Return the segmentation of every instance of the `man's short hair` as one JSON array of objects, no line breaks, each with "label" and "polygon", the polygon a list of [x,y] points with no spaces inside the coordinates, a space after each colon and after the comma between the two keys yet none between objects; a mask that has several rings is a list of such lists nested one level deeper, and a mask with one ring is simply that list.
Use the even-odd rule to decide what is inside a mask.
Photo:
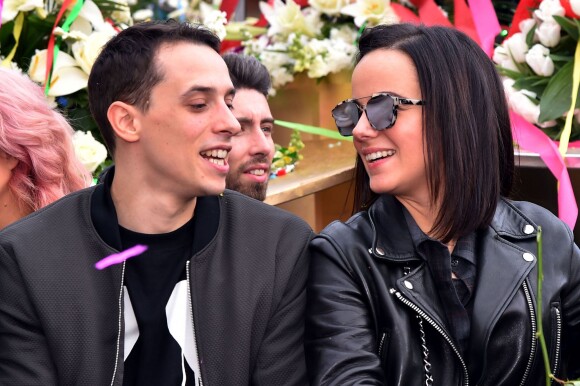
[{"label": "man's short hair", "polygon": [[218,37],[203,26],[186,23],[180,23],[174,20],[145,22],[135,25],[122,31],[107,43],[93,65],[89,78],[88,87],[90,110],[99,127],[103,138],[112,156],[115,151],[115,137],[110,123],[107,117],[107,112],[111,104],[116,101],[121,101],[136,106],[142,111],[146,111],[148,107],[147,103],[149,99],[152,88],[162,80],[164,75],[155,64],[155,57],[161,45],[182,42],[208,46],[219,53],[220,41]]},{"label": "man's short hair", "polygon": [[251,56],[236,54],[227,54],[223,56],[223,58],[227,65],[232,83],[236,89],[248,89],[255,90],[267,97],[271,85],[271,81],[269,73],[265,66],[255,58]]}]

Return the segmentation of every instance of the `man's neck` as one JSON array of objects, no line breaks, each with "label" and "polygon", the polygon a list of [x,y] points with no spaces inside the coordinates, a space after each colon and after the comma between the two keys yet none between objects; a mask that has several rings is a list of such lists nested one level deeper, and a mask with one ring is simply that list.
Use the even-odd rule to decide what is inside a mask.
[{"label": "man's neck", "polygon": [[117,215],[119,225],[134,232],[153,234],[168,233],[181,227],[192,218],[197,201],[195,197],[188,199],[181,198],[172,192],[165,191],[157,186],[153,186],[146,181],[142,180],[134,175],[131,177],[117,169],[111,187],[111,195]]}]

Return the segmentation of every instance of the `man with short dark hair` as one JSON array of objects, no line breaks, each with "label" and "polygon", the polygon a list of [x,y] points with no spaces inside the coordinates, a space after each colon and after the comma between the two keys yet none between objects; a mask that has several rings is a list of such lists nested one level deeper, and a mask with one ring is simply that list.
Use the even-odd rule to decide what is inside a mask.
[{"label": "man with short dark hair", "polygon": [[262,201],[265,200],[271,165],[275,150],[272,134],[274,125],[274,121],[267,100],[268,92],[271,85],[270,76],[266,68],[255,57],[235,54],[226,54],[224,58],[236,91],[236,97],[233,102],[233,113],[241,126],[241,131],[232,138],[232,146],[228,159],[230,167],[226,180],[226,187]]},{"label": "man with short dark hair", "polygon": [[[202,27],[169,21],[144,23],[128,28],[109,41],[95,62],[89,80],[89,105],[116,162],[101,184],[70,195],[1,231],[0,236],[0,385],[301,385],[306,383],[303,349],[303,325],[310,228],[299,218],[230,190],[224,191],[232,137],[240,132],[240,125],[230,111],[235,93],[226,65],[218,53],[219,38]],[[94,268],[96,262],[109,255],[142,245],[148,247],[142,254],[100,271]]]}]

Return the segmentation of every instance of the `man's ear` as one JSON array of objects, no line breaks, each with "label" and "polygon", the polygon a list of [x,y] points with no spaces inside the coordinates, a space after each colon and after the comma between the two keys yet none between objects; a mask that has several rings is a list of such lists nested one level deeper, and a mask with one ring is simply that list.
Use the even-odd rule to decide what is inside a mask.
[{"label": "man's ear", "polygon": [[120,101],[114,101],[109,107],[107,114],[108,119],[117,137],[127,142],[135,142],[139,140],[140,134],[139,116],[141,113],[137,107]]}]

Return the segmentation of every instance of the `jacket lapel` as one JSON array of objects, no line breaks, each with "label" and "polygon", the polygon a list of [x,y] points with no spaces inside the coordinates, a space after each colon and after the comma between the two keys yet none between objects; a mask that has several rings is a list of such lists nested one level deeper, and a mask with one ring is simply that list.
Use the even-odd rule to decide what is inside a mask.
[{"label": "jacket lapel", "polygon": [[500,201],[491,225],[480,235],[477,256],[477,283],[474,299],[470,347],[478,348],[470,351],[474,354],[469,363],[480,363],[485,372],[485,355],[489,338],[498,320],[516,294],[522,288],[522,284],[536,264],[535,251],[527,251],[513,244],[510,240],[536,237],[536,225],[526,218],[507,202]]}]

